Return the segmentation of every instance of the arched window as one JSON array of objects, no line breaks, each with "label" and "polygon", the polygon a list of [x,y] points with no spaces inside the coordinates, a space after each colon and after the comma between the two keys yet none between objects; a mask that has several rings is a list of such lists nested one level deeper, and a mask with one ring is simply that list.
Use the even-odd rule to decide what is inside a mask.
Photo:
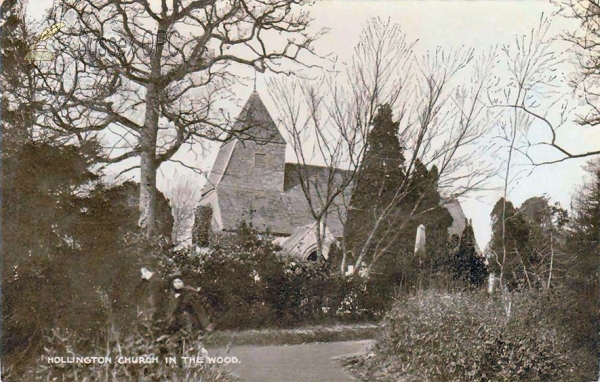
[{"label": "arched window", "polygon": [[311,261],[316,262],[318,258],[318,255],[316,250],[315,250],[310,253],[310,254],[307,258],[308,261]]}]

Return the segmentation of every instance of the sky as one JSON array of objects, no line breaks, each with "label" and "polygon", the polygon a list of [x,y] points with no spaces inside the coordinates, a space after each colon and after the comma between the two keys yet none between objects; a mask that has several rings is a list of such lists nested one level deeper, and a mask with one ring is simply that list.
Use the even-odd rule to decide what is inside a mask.
[{"label": "sky", "polygon": [[[318,52],[335,54],[343,61],[351,60],[353,47],[357,42],[362,28],[369,18],[378,16],[399,23],[409,41],[418,40],[415,49],[417,53],[425,53],[439,46],[446,48],[472,47],[478,52],[486,52],[493,46],[513,43],[516,35],[526,34],[539,24],[541,14],[550,15],[557,9],[547,1],[378,1],[374,0],[346,1],[325,0],[313,4],[309,9],[314,20],[312,27],[316,30],[327,26],[331,31],[317,41],[315,47]],[[525,171],[518,181],[511,185],[508,197],[517,206],[530,197],[546,194],[554,201],[558,201],[564,206],[569,206],[572,193],[585,174],[582,168],[586,160],[570,160],[559,164],[534,168],[524,166],[519,168]],[[490,212],[501,194],[499,190],[489,190],[460,200],[467,217],[471,219],[479,246],[483,248],[491,235]],[[600,131],[568,123],[560,137],[563,143],[574,151],[600,148]],[[157,187],[163,192],[179,177],[186,176],[195,177],[200,188],[203,183],[203,178],[180,166],[169,163],[160,168]],[[212,164],[218,145],[211,145],[212,149],[200,155],[192,152],[181,153],[177,156],[187,163],[208,170]],[[264,76],[258,76],[257,89],[273,117],[277,119],[277,111],[266,87]],[[33,18],[40,19],[51,1],[45,0],[29,0],[28,15]],[[241,87],[237,93],[241,101],[231,107],[230,113],[235,116],[252,91],[252,82],[245,86]],[[575,28],[572,20],[556,17],[552,23],[551,33],[557,35],[561,30]],[[538,152],[540,160],[551,158],[552,152]],[[289,149],[286,155],[287,161],[293,161],[293,154]],[[568,71],[573,69],[565,64],[560,70]],[[491,185],[499,186],[502,180],[496,179]],[[533,126],[539,130],[543,126]]]}]

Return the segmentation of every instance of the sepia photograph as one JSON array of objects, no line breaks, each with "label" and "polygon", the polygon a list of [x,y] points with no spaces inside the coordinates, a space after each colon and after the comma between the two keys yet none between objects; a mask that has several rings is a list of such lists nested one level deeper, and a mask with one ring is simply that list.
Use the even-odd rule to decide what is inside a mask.
[{"label": "sepia photograph", "polygon": [[600,2],[593,0],[450,1],[334,0],[2,0],[0,8],[1,86],[1,258],[0,381],[215,382],[335,382],[600,381]]}]

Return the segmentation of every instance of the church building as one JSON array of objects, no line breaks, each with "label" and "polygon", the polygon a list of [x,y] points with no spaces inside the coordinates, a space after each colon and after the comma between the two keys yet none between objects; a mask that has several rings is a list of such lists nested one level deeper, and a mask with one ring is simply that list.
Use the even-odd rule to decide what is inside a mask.
[{"label": "church building", "polygon": [[[240,113],[234,125],[235,136],[230,136],[221,146],[206,183],[203,189],[198,211],[210,208],[210,228],[215,232],[233,232],[243,219],[260,231],[269,231],[283,248],[301,260],[317,260],[317,248],[316,225],[300,181],[299,163],[285,163],[286,142],[256,90],[251,95]],[[325,224],[325,244],[323,250],[323,257],[328,258],[329,248],[331,244],[343,236],[343,223],[346,211],[345,206],[350,200],[351,191],[349,186],[334,202]],[[459,203],[453,199],[446,207],[455,221],[449,229],[450,234],[461,234],[465,227],[465,217]],[[302,169],[313,178],[327,176],[328,167],[310,166]]]}]

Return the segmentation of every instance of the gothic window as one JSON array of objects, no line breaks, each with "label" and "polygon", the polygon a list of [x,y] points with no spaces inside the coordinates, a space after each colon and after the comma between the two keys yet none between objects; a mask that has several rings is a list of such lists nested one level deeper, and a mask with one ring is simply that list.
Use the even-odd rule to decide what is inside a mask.
[{"label": "gothic window", "polygon": [[308,261],[311,261],[316,262],[318,258],[317,251],[314,251],[310,253],[310,254],[307,258]]},{"label": "gothic window", "polygon": [[262,153],[255,153],[255,167],[265,167],[266,165],[266,154]]}]

